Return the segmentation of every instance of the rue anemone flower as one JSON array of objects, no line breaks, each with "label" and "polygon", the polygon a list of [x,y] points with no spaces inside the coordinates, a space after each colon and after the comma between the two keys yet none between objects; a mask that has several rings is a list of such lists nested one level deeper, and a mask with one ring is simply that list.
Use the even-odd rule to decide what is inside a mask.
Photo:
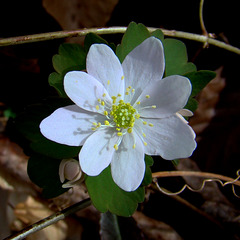
[{"label": "rue anemone flower", "polygon": [[79,155],[79,161],[82,171],[90,176],[97,176],[110,165],[113,180],[119,187],[126,191],[134,191],[141,185],[145,172],[145,163],[144,158],[145,154],[152,155],[158,155],[167,160],[190,157],[196,146],[195,134],[182,115],[192,113],[184,108],[191,93],[191,84],[188,78],[178,75],[174,75],[163,78],[165,66],[164,51],[161,41],[153,36],[144,41],[130,52],[121,63],[111,48],[104,44],[93,44],[89,50],[86,61],[86,71],[72,71],[67,73],[64,78],[64,89],[69,98],[73,101],[73,105],[59,108],[41,122],[40,127],[42,134],[47,138],[58,143],[73,146],[82,146]]}]

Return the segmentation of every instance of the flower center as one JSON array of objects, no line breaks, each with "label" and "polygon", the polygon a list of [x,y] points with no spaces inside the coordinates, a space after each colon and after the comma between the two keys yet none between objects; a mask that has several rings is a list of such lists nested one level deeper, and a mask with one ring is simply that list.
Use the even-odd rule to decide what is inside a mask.
[{"label": "flower center", "polygon": [[132,128],[134,125],[136,114],[136,109],[132,107],[130,103],[126,103],[122,100],[121,99],[118,103],[118,105],[113,104],[112,107],[112,111],[109,113],[112,115],[113,119],[116,124],[117,127],[122,128]]}]

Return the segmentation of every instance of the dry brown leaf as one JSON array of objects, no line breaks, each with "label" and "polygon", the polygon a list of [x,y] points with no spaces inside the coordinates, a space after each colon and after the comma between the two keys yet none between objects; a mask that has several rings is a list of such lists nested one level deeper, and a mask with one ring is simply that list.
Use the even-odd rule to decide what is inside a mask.
[{"label": "dry brown leaf", "polygon": [[[220,190],[217,183],[215,182],[208,182],[205,186],[202,191],[199,192],[199,193],[205,201],[201,207],[202,210],[208,214],[218,219],[219,219],[223,222],[238,222],[239,225],[240,223],[240,219],[236,220],[240,213],[240,211],[235,208],[223,194]],[[188,158],[189,159],[181,159],[183,160],[177,165],[177,169],[180,171],[200,171],[200,170],[196,163],[192,160]],[[202,186],[204,178],[192,177],[184,177],[184,179],[188,185],[192,187],[194,189],[198,189]]]},{"label": "dry brown leaf", "polygon": [[[48,207],[36,199],[30,196],[29,195],[25,201],[18,204],[17,204],[14,210],[16,218],[21,221],[23,226],[27,226],[47,217],[53,213]],[[44,229],[27,237],[28,240],[50,240],[55,239],[62,240],[66,238],[67,232],[67,224],[63,221],[59,221],[59,222]],[[15,228],[21,224],[15,222]],[[17,231],[22,230],[20,229],[16,229]]]},{"label": "dry brown leaf", "polygon": [[64,30],[69,30],[87,27],[87,28],[94,27],[104,26],[110,18],[112,12],[114,8],[118,2],[118,0],[60,0],[62,1],[56,0],[43,0],[43,5],[47,12],[55,18]]},{"label": "dry brown leaf", "polygon": [[[13,231],[19,231],[28,225],[38,221],[42,218],[46,217],[75,203],[87,198],[88,196],[86,189],[83,185],[74,187],[73,189],[54,199],[48,200],[46,206],[46,201],[34,198],[39,194],[40,189],[31,182],[27,174],[27,162],[28,158],[17,144],[12,142],[6,137],[0,136],[0,192],[1,198],[0,213],[0,222],[5,222],[0,226],[0,238],[6,237]],[[49,227],[45,230],[31,236],[27,239],[47,239],[65,239],[68,230],[74,229],[78,229],[75,234],[79,240],[82,227],[80,223],[76,221],[75,222],[69,218],[68,220],[56,225]],[[95,208],[92,206],[77,213],[78,216],[97,222],[99,219],[99,214]],[[4,231],[1,230],[3,226]]]},{"label": "dry brown leaf", "polygon": [[182,239],[175,230],[168,225],[162,222],[156,220],[152,218],[146,216],[142,213],[137,211],[133,214],[133,217],[137,223],[139,227],[147,239],[155,240],[182,240]]},{"label": "dry brown leaf", "polygon": [[34,194],[33,186],[27,174],[27,163],[28,157],[24,154],[22,149],[15,143],[11,142],[7,137],[0,137],[0,187],[7,190],[14,190],[18,192],[27,192],[31,194]]}]

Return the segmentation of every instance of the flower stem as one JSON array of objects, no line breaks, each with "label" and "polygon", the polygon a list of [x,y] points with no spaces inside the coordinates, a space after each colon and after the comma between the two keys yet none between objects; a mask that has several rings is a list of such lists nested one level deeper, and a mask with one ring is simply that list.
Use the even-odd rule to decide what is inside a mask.
[{"label": "flower stem", "polygon": [[[49,40],[62,38],[73,37],[84,36],[90,32],[101,35],[102,34],[111,34],[124,33],[127,28],[125,27],[111,27],[107,28],[92,28],[84,29],[69,31],[63,31],[44,33],[14,37],[2,39],[0,39],[0,46],[6,46],[20,44],[36,42]],[[240,49],[224,42],[211,38],[212,37],[197,34],[180,31],[161,29],[165,36],[175,37],[187,39],[200,42],[218,47],[235,53],[240,55]],[[157,28],[147,28],[151,32],[157,30]]]},{"label": "flower stem", "polygon": [[49,226],[61,220],[70,215],[91,205],[91,201],[90,198],[88,198],[67,208],[52,215],[44,219],[43,219],[36,223],[24,229],[19,232],[4,239],[5,240],[20,240],[25,238],[29,235]]}]

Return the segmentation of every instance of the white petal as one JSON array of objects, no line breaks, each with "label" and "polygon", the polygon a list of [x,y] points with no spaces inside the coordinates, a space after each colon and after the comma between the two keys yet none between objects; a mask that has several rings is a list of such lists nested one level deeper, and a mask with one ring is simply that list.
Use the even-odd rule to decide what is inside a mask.
[{"label": "white petal", "polygon": [[[192,90],[191,84],[188,78],[182,76],[176,75],[172,75],[152,84],[143,91],[137,102],[139,101],[142,103],[139,105],[137,105],[139,109],[139,113],[141,117],[154,118],[160,118],[167,117],[177,112],[183,108],[186,104],[191,93],[191,88]],[[146,94],[150,96],[150,98],[146,98]],[[151,106],[156,106],[156,108],[151,108]],[[145,107],[150,106],[147,108]]]},{"label": "white petal", "polygon": [[177,113],[183,116],[188,117],[192,117],[193,116],[193,112],[187,109],[182,109],[177,112]]},{"label": "white petal", "polygon": [[90,111],[95,112],[99,112],[96,108],[97,105],[99,105],[98,99],[102,99],[103,98],[103,94],[107,96],[105,96],[106,101],[111,102],[111,100],[106,90],[102,84],[93,77],[88,74],[84,72],[78,71],[71,71],[66,74],[64,78],[64,87],[65,91],[69,97],[75,104],[84,109]]},{"label": "white petal", "polygon": [[124,83],[123,76],[123,72],[121,64],[119,60],[111,48],[104,44],[93,44],[90,48],[89,52],[87,56],[86,64],[87,72],[102,83],[108,91],[111,97],[112,96],[116,96],[119,94],[123,95],[125,86]]},{"label": "white petal", "polygon": [[150,83],[158,81],[162,78],[164,71],[165,65],[164,56],[164,52],[162,44],[160,40],[154,37],[150,37],[144,41],[129,53],[124,60],[122,64],[123,69],[125,77],[125,83],[126,87],[131,86],[135,89],[135,93],[133,98],[132,103],[134,103],[141,93]]},{"label": "white petal", "polygon": [[108,128],[104,128],[100,129],[95,132],[87,139],[82,148],[79,155],[80,164],[81,168],[87,175],[91,176],[95,176],[100,174],[110,163],[111,162],[114,151],[115,151],[114,146],[118,140],[119,137],[113,132],[116,130],[109,127]]},{"label": "white petal", "polygon": [[151,126],[143,124],[138,121],[136,127],[147,136],[143,138],[147,142],[147,146],[145,148],[145,153],[151,155],[159,155],[163,158],[169,160],[180,158],[185,158],[191,156],[196,147],[195,134],[191,127],[187,125],[185,120],[180,117],[176,114],[170,117],[161,119],[147,119],[146,121],[153,124],[152,128]]},{"label": "white petal", "polygon": [[53,141],[61,144],[65,144],[71,146],[82,146],[88,136],[94,132],[91,130],[93,122],[101,122],[104,117],[101,115],[96,113],[92,113],[84,110],[75,105],[70,105],[56,110],[49,116],[43,120],[40,124],[40,130],[43,135],[47,138]]},{"label": "white petal", "polygon": [[[143,144],[137,135],[127,133],[123,138],[118,150],[114,152],[114,155],[111,164],[111,170],[113,179],[117,185],[125,191],[133,191],[137,189],[141,183],[143,179],[145,171],[144,153]],[[133,148],[133,146],[135,143],[137,147]]]},{"label": "white petal", "polygon": [[80,185],[84,180],[84,175],[82,175],[82,172],[78,172],[80,173],[76,176],[76,178],[70,181],[69,181],[62,185],[62,188],[69,188],[73,187],[77,185]]},{"label": "white petal", "polygon": [[62,184],[65,180],[65,176],[64,171],[66,163],[70,160],[68,159],[63,159],[60,164],[59,167],[59,177]]},{"label": "white petal", "polygon": [[77,160],[73,159],[63,159],[60,164],[59,169],[59,174],[60,180],[62,183],[66,180],[70,180],[61,186],[64,188],[68,188],[74,186],[75,184],[80,182],[80,179],[81,179],[82,182],[84,180],[80,178],[82,178],[83,178],[81,169],[80,168],[79,163]]}]

